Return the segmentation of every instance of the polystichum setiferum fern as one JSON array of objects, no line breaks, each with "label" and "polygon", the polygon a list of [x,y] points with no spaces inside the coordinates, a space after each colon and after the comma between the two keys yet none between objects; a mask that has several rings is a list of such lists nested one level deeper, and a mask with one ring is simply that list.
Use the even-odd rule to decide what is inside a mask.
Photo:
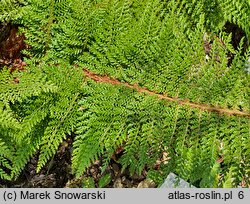
[{"label": "polystichum setiferum fern", "polygon": [[[119,161],[124,169],[129,168],[131,174],[135,172],[140,174],[146,166],[149,177],[160,183],[169,172],[174,172],[198,187],[220,187],[237,186],[243,181],[249,185],[250,155],[249,82],[250,76],[246,69],[249,52],[246,42],[249,37],[249,23],[245,16],[249,9],[238,10],[241,8],[249,8],[248,0],[237,4],[230,4],[225,0],[210,5],[205,1],[173,1],[145,0],[141,1],[131,0],[95,1],[65,0],[61,1],[47,0],[12,1],[20,5],[17,16],[6,18],[6,12],[11,10],[15,13],[17,8],[8,3],[0,1],[5,7],[0,15],[0,19],[22,25],[20,29],[26,36],[26,42],[32,49],[25,50],[27,66],[25,72],[17,72],[10,74],[6,68],[1,70],[0,79],[0,179],[16,179],[35,151],[40,150],[37,172],[41,169],[56,152],[62,140],[69,134],[74,133],[72,168],[76,176],[80,176],[92,162],[102,156],[105,168],[117,148],[122,146],[124,150]],[[224,26],[227,21],[240,27],[246,33],[246,41],[242,39],[236,50],[232,45],[230,34],[224,32]],[[168,156],[155,171],[155,164],[163,154]],[[209,45],[209,54],[204,52],[204,34]],[[12,81],[15,77],[19,79],[19,84]],[[245,54],[242,54],[243,42]]]}]

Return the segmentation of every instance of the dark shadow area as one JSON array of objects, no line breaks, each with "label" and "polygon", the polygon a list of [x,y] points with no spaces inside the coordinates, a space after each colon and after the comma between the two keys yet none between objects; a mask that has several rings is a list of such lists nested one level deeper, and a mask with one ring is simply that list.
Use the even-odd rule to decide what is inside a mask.
[{"label": "dark shadow area", "polygon": [[248,40],[246,34],[239,26],[235,24],[230,22],[226,22],[226,24],[224,26],[224,31],[227,33],[232,33],[232,40],[231,42],[235,50],[238,49],[240,42],[242,39],[243,38],[244,38],[243,43],[243,48],[242,53],[243,55],[246,50],[248,46]]},{"label": "dark shadow area", "polygon": [[[229,34],[231,33],[232,34],[231,43],[234,49],[237,50],[239,49],[240,43],[243,38],[243,43],[241,53],[243,56],[246,51],[248,46],[248,40],[246,34],[239,26],[235,24],[230,22],[226,22],[224,26],[224,27],[223,31]],[[234,58],[234,54],[232,53],[228,53],[228,66],[230,66]]]},{"label": "dark shadow area", "polygon": [[227,22],[226,23],[224,26],[224,31],[227,33],[232,33],[232,40],[231,42],[234,48],[234,49],[238,49],[241,39],[244,38],[243,45],[243,54],[246,50],[248,45],[246,33],[237,25],[233,23]]}]

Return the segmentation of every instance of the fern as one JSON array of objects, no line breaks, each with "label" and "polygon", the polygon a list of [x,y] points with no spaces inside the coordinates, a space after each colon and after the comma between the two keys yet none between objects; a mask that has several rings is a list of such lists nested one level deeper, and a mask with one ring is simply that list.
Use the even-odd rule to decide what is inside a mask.
[{"label": "fern", "polygon": [[22,0],[1,0],[0,3],[1,7],[0,8],[0,22],[5,22],[14,21],[18,19],[18,18],[22,16],[21,7],[24,3],[26,1]]},{"label": "fern", "polygon": [[[25,50],[27,65],[24,72],[9,73],[8,69],[2,68],[0,75],[0,178],[10,180],[18,177],[25,165],[34,154],[39,151],[38,172],[55,155],[60,144],[67,135],[74,135],[72,162],[72,171],[79,178],[97,158],[103,157],[103,172],[118,148],[123,150],[118,162],[131,173],[141,174],[144,169],[148,169],[148,176],[160,184],[169,172],[174,172],[197,187],[234,187],[244,180],[248,185],[250,169],[249,163],[250,153],[249,137],[250,133],[249,112],[250,102],[249,75],[246,71],[246,63],[249,58],[249,48],[247,43],[249,39],[249,22],[247,21],[249,2],[245,1],[230,3],[226,0],[213,3],[201,0],[169,1],[152,0],[134,1],[130,0],[94,1],[64,0],[60,1],[51,0],[1,1],[1,9],[0,21],[12,21],[21,25],[20,31],[24,33],[30,49]],[[245,31],[246,35],[236,49],[232,44],[232,34],[226,32],[224,28],[226,22],[234,23]],[[210,47],[209,53],[205,53],[204,47],[206,40]]]}]

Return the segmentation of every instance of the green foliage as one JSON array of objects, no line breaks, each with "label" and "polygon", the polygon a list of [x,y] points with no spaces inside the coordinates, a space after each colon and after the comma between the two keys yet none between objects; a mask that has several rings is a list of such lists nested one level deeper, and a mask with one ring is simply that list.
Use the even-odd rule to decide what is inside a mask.
[{"label": "green foliage", "polygon": [[[80,88],[82,80],[82,77],[79,69],[74,68],[69,73],[66,65],[59,68],[55,65],[41,65],[36,67],[31,65],[30,67],[32,70],[18,74],[20,78],[20,83],[14,83],[13,76],[9,74],[9,80],[6,79],[1,85],[1,101],[3,105],[2,107],[0,121],[5,121],[1,124],[1,128],[5,128],[5,131],[1,131],[1,138],[6,139],[6,135],[10,136],[11,140],[7,141],[10,146],[14,143],[14,147],[11,148],[15,156],[11,161],[12,165],[14,166],[13,175],[18,175],[31,156],[40,148],[40,153],[38,169],[56,152],[58,146],[66,134],[74,131],[76,121],[77,103],[77,97],[82,93]],[[51,75],[46,75],[47,71],[51,73]],[[78,81],[78,86],[74,83]],[[3,70],[3,75],[6,74]]]},{"label": "green foliage", "polygon": [[90,177],[88,177],[84,179],[83,178],[83,182],[82,187],[85,188],[95,188],[95,183],[94,178]]},{"label": "green foliage", "polygon": [[98,183],[98,187],[101,188],[105,187],[106,186],[110,183],[111,179],[111,174],[107,174],[103,176],[102,176],[99,181]]},{"label": "green foliage", "polygon": [[24,4],[25,0],[0,0],[0,22],[9,22],[11,19],[12,21],[17,19],[22,15],[20,7]]},{"label": "green foliage", "polygon": [[[20,30],[25,33],[27,43],[32,47],[24,52],[28,57],[26,71],[12,74],[5,68],[0,72],[0,179],[16,179],[25,165],[34,154],[39,151],[38,172],[56,152],[61,142],[69,135],[74,135],[72,159],[72,170],[77,177],[81,176],[90,165],[100,157],[104,158],[103,171],[107,166],[116,149],[123,147],[122,154],[118,161],[124,170],[129,169],[130,173],[140,174],[146,168],[149,176],[159,185],[169,172],[173,172],[198,187],[236,187],[243,180],[249,185],[250,161],[250,122],[249,117],[216,112],[181,104],[176,101],[161,100],[156,96],[130,88],[126,84],[135,84],[157,94],[162,94],[182,101],[187,98],[192,104],[202,104],[223,108],[227,110],[249,112],[250,76],[246,71],[246,62],[249,58],[249,46],[243,56],[243,39],[236,50],[232,45],[232,34],[225,33],[224,26],[227,21],[234,23],[245,31],[247,40],[249,40],[249,22],[247,18],[249,11],[249,1],[215,1],[210,4],[203,0],[168,1],[152,0],[100,0],[96,1],[64,0],[59,1],[49,0],[25,0],[21,7],[14,6],[17,1],[1,1],[1,8],[0,21],[12,20],[22,25]],[[96,83],[84,76],[83,69],[87,69],[98,74],[116,78],[124,84]],[[109,181],[109,174],[101,179],[99,186],[105,186]],[[211,49],[207,55],[204,51],[205,40],[210,43]],[[13,11],[20,10],[20,16],[6,15],[9,10]],[[93,182],[89,181],[84,186],[93,186]],[[17,84],[15,78],[20,79]]]}]

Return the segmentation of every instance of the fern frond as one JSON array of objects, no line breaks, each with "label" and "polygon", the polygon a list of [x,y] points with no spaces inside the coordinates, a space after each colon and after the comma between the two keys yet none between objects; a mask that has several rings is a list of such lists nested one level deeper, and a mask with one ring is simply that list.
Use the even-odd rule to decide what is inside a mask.
[{"label": "fern frond", "polygon": [[75,94],[72,99],[62,98],[60,100],[55,106],[51,108],[54,113],[51,113],[51,118],[45,131],[40,143],[41,147],[41,150],[37,167],[37,171],[40,171],[41,169],[48,160],[50,158],[56,153],[57,149],[62,141],[62,140],[66,138],[66,134],[70,134],[73,131],[76,124],[76,117],[77,109],[76,102],[78,95],[79,94]]},{"label": "fern frond", "polygon": [[8,147],[4,141],[3,142],[0,136],[0,179],[5,179],[10,180],[11,178],[11,176],[9,172],[12,170],[12,162],[11,164],[14,155],[13,154],[13,153]]},{"label": "fern frond", "polygon": [[[75,136],[73,144],[72,168],[77,177],[81,176],[92,163],[102,157],[104,172],[116,150],[122,150],[121,155],[117,161],[121,164],[123,170],[127,169],[132,173],[140,174],[145,168],[149,171],[148,175],[160,184],[166,174],[173,172],[197,187],[235,187],[242,183],[249,184],[250,166],[250,148],[249,141],[250,129],[249,114],[250,110],[249,61],[249,1],[224,0],[213,2],[201,0],[170,1],[150,0],[107,0],[103,1],[75,0],[30,0],[24,1],[2,0],[0,8],[0,21],[7,23],[13,22],[19,24],[20,31],[24,33],[29,49],[23,51],[27,65],[24,72],[10,72],[5,66],[0,73],[0,178],[5,179],[13,179],[17,177],[32,156],[39,153],[37,172],[55,155],[62,140],[69,135]],[[226,26],[232,23],[239,27],[244,36],[236,46],[234,33],[228,33]]]},{"label": "fern frond", "polygon": [[12,20],[12,21],[17,19],[21,17],[22,15],[20,6],[24,4],[26,2],[23,0],[1,0],[0,3],[0,22],[8,22]]}]

